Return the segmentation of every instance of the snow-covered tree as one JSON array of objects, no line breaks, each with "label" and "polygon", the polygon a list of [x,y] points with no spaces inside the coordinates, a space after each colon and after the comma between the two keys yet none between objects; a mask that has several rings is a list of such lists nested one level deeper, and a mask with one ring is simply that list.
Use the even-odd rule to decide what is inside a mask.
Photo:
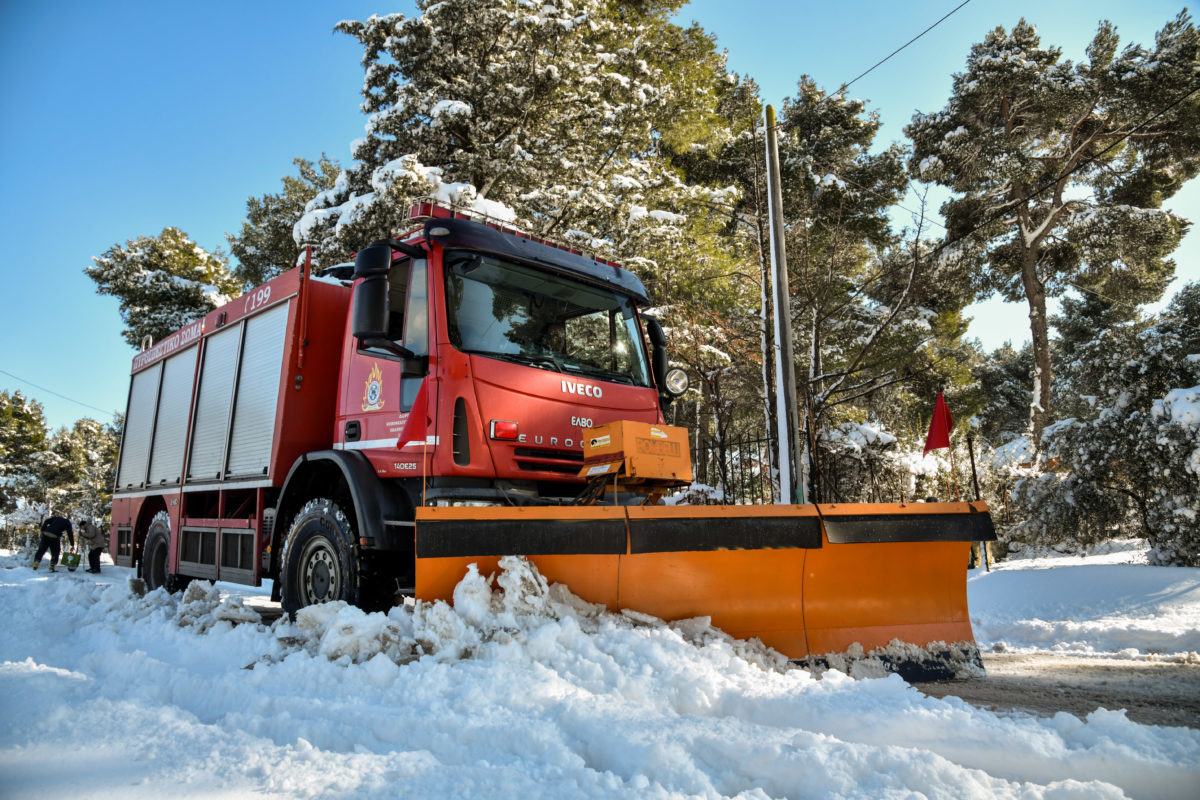
[{"label": "snow-covered tree", "polygon": [[1186,11],[1159,31],[1153,49],[1132,44],[1119,52],[1116,28],[1103,21],[1082,62],[1063,61],[1060,49],[1042,46],[1035,28],[1022,20],[1010,32],[998,27],[972,48],[964,71],[954,76],[953,93],[943,111],[915,115],[906,132],[914,142],[909,168],[914,178],[944,184],[956,193],[942,208],[955,252],[978,264],[979,290],[1028,303],[1034,360],[1031,424],[1035,445],[1050,416],[1052,371],[1046,300],[1074,285],[1139,303],[1159,298],[1174,269],[1170,257],[1188,224],[1160,206],[1200,170],[1200,95],[1195,92],[1196,69],[1200,61],[1200,36]]},{"label": "snow-covered tree", "polygon": [[119,417],[108,425],[87,418],[79,420],[69,429],[61,428],[51,434],[47,433],[41,404],[16,393],[0,392],[0,501],[0,509],[8,523],[18,526],[36,526],[51,510],[75,520],[82,515],[99,521],[110,513],[121,421]]},{"label": "snow-covered tree", "polygon": [[699,147],[687,142],[664,145],[673,166],[681,169],[688,183],[735,186],[726,203],[714,205],[710,216],[723,222],[722,237],[735,255],[731,283],[726,286],[734,293],[728,306],[716,309],[712,303],[695,318],[679,324],[672,338],[672,347],[698,382],[698,402],[683,409],[696,412],[681,423],[697,431],[698,450],[708,449],[710,440],[718,450],[733,439],[766,439],[764,468],[771,499],[778,499],[779,482],[772,340],[768,217],[766,205],[763,109],[754,80],[731,76],[720,88],[716,113],[722,118],[721,135]]},{"label": "snow-covered tree", "polygon": [[1089,343],[1080,346],[1070,367],[1062,371],[1060,394],[1075,393],[1079,415],[1047,427],[1044,438],[1046,455],[1055,460],[1050,470],[1022,482],[1015,495],[1024,521],[1014,533],[1034,542],[1068,538],[1084,544],[1120,534],[1147,536],[1153,547],[1152,558],[1159,563],[1200,566],[1200,327],[1200,284],[1191,284],[1179,292],[1158,320],[1148,326],[1136,321],[1100,330]]},{"label": "snow-covered tree", "polygon": [[340,171],[338,163],[323,154],[316,163],[302,158],[293,159],[298,174],[285,176],[281,180],[283,185],[280,193],[248,198],[246,204],[247,216],[238,235],[226,234],[231,254],[238,262],[234,272],[243,289],[253,288],[296,265],[300,250],[293,237],[293,229],[303,214],[306,204],[321,192],[332,188]]},{"label": "snow-covered tree", "polygon": [[1032,372],[1032,349],[1027,343],[1019,350],[1007,343],[990,354],[974,368],[973,373],[983,405],[978,414],[980,436],[993,447],[998,447],[1024,434],[1028,427],[1028,412],[1031,394],[1028,380]]},{"label": "snow-covered tree", "polygon": [[0,392],[0,511],[6,514],[14,510],[18,503],[28,499],[33,492],[36,481],[33,465],[34,457],[45,449],[47,430],[42,404],[23,396],[19,391],[11,393],[5,390]]},{"label": "snow-covered tree", "polygon": [[[729,118],[717,109],[736,79],[728,76],[711,37],[695,26],[684,28],[669,21],[680,1],[551,0],[536,4],[515,0],[420,0],[418,18],[390,15],[337,26],[364,44],[364,109],[369,115],[367,135],[352,146],[356,162],[339,176],[333,187],[313,198],[294,230],[296,241],[315,243],[321,264],[343,259],[364,243],[408,229],[407,211],[413,200],[427,196],[620,261],[640,276],[672,338],[672,352],[684,363],[701,365],[699,376],[731,359],[720,336],[741,289],[737,277],[737,240],[726,231],[738,193],[717,175],[693,176],[682,162],[698,148],[718,146],[731,137]],[[706,391],[700,414],[710,416],[714,408]]]},{"label": "snow-covered tree", "polygon": [[403,231],[410,201],[437,191],[445,204],[480,207],[535,233],[568,240],[629,262],[634,269],[670,259],[672,248],[697,238],[690,235],[663,236],[665,228],[679,229],[691,205],[699,210],[712,196],[707,189],[684,183],[660,155],[660,145],[705,129],[725,67],[710,38],[697,27],[684,29],[667,21],[680,0],[653,0],[636,4],[594,0],[551,0],[536,4],[515,0],[420,0],[418,18],[391,15],[341,23],[337,28],[358,38],[365,48],[364,110],[370,115],[366,136],[353,145],[357,163],[341,175],[333,188],[314,199],[294,231],[298,242],[316,242],[323,260],[339,259],[366,242]]},{"label": "snow-covered tree", "polygon": [[157,340],[197,319],[240,293],[238,280],[234,277],[220,253],[207,253],[178,228],[166,227],[158,237],[140,236],[121,245],[115,244],[99,256],[93,258],[93,264],[85,269],[86,274],[97,283],[97,293],[115,296],[120,300],[120,312],[125,325],[122,336],[131,345],[138,348],[145,337]]},{"label": "snow-covered tree", "polygon": [[62,428],[52,435],[42,456],[38,459],[40,476],[45,486],[45,496],[50,505],[62,513],[69,513],[73,519],[82,516],[97,520],[107,517],[111,509],[111,500],[119,443],[119,422],[106,425],[88,417],[77,421],[70,429]]}]

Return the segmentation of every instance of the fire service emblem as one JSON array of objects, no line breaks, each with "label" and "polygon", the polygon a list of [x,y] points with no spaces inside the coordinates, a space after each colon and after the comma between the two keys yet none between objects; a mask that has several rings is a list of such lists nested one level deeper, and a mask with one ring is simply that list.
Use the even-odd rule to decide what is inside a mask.
[{"label": "fire service emblem", "polygon": [[366,381],[362,407],[363,412],[381,410],[384,405],[383,397],[382,374],[377,363],[374,363]]}]

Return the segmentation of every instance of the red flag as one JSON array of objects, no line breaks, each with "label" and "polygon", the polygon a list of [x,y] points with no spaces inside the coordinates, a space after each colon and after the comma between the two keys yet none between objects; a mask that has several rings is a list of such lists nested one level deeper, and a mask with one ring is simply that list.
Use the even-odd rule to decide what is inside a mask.
[{"label": "red flag", "polygon": [[953,424],[951,415],[945,403],[942,392],[939,392],[936,397],[935,406],[925,445],[923,456],[928,454],[931,450],[950,447],[949,437]]},{"label": "red flag", "polygon": [[432,421],[429,417],[427,395],[427,380],[423,379],[400,434],[397,445],[401,448],[410,443],[425,443],[427,439],[429,426]]}]

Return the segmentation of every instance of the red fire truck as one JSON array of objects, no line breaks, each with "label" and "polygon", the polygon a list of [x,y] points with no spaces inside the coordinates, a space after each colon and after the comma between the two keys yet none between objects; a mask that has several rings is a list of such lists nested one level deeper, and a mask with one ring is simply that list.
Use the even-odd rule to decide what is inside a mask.
[{"label": "red fire truck", "polygon": [[423,505],[495,504],[517,506],[568,502],[582,490],[583,430],[616,420],[662,423],[662,408],[686,388],[686,375],[667,368],[664,335],[657,323],[637,313],[647,294],[638,278],[617,266],[521,233],[467,218],[432,204],[418,204],[409,233],[360,251],[356,264],[318,271],[299,266],[217,309],[135,356],[113,504],[112,552],[118,565],[137,566],[148,588],[176,588],[195,578],[252,584],[274,579],[274,594],[288,610],[339,598],[370,609],[390,605],[396,593],[414,587],[414,510]]},{"label": "red fire truck", "polygon": [[113,507],[112,551],[119,565],[138,566],[147,587],[174,589],[195,578],[254,584],[273,579],[273,595],[289,613],[314,603],[342,600],[371,610],[390,606],[401,592],[426,600],[447,599],[471,563],[489,575],[505,555],[520,555],[588,601],[674,619],[704,616],[734,636],[759,638],[794,659],[885,647],[895,639],[920,646],[894,666],[908,676],[955,676],[965,663],[982,668],[967,610],[966,567],[970,542],[996,538],[983,502],[714,506],[621,505],[620,486],[671,485],[690,479],[685,433],[662,424],[664,407],[687,386],[681,370],[668,370],[663,329],[636,309],[648,300],[641,281],[620,266],[423,203],[409,232],[362,249],[352,264],[324,270],[293,269],[184,328],[135,357]]}]

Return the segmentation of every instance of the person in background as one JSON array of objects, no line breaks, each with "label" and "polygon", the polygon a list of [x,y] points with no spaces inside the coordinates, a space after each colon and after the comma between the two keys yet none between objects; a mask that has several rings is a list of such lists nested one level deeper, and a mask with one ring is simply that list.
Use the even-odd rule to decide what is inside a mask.
[{"label": "person in background", "polygon": [[64,533],[68,536],[71,548],[75,546],[74,532],[70,520],[57,515],[52,515],[43,522],[40,529],[41,535],[36,553],[34,557],[33,569],[37,570],[43,555],[49,550],[51,555],[49,571],[54,572],[60,556],[61,548],[61,538]]},{"label": "person in background", "polygon": [[80,519],[78,524],[80,543],[88,546],[88,559],[89,567],[87,572],[100,574],[100,556],[107,542],[104,533],[88,519]]}]

